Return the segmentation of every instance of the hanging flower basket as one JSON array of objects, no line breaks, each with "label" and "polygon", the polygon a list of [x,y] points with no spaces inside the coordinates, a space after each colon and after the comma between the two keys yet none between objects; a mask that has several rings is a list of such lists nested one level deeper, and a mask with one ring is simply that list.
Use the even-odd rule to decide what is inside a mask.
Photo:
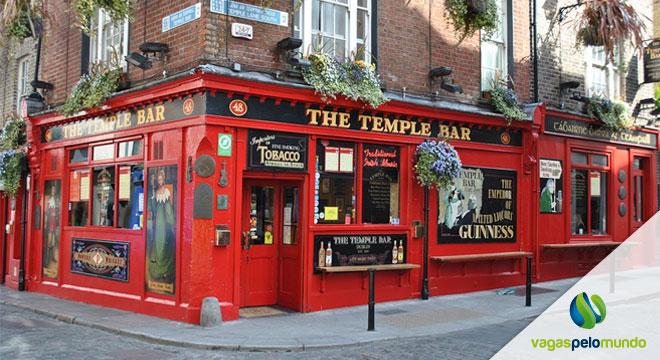
[{"label": "hanging flower basket", "polygon": [[374,109],[388,101],[387,97],[383,93],[381,89],[381,82],[373,64],[368,64],[362,61],[341,60],[322,53],[317,54],[312,54],[307,56],[308,60],[312,63],[312,66],[302,71],[305,82],[314,87],[317,93],[321,94],[322,100],[327,102],[329,98],[335,99],[338,94],[343,95],[352,100],[357,101],[362,101]]},{"label": "hanging flower basket", "polygon": [[632,6],[626,4],[625,0],[585,0],[584,10],[576,22],[577,28],[577,37],[578,43],[587,46],[603,46],[605,52],[609,59],[613,62],[615,49],[617,42],[627,40],[633,44],[633,46],[641,52],[643,51],[642,34],[645,30],[645,25]]},{"label": "hanging flower basket", "polygon": [[0,22],[2,26],[2,30],[7,38],[21,41],[26,38],[31,37],[35,37],[40,34],[43,29],[43,5],[39,2],[28,0],[14,0],[4,2],[0,7]]},{"label": "hanging flower basket", "polygon": [[497,4],[495,0],[445,0],[445,17],[449,19],[459,36],[459,41],[457,45],[460,45],[465,38],[473,36],[478,31],[483,29],[489,37],[498,27],[499,19],[497,12]]},{"label": "hanging flower basket", "polygon": [[3,184],[5,193],[15,196],[20,186],[20,181],[23,173],[26,167],[26,160],[25,153],[18,148],[26,145],[25,122],[21,119],[9,120],[5,125],[2,137],[2,141],[0,157],[0,181]]},{"label": "hanging flower basket", "polygon": [[585,106],[585,110],[588,115],[594,119],[600,121],[608,128],[617,132],[634,127],[634,120],[630,115],[630,111],[627,105],[622,102],[613,102],[605,98],[594,96],[589,98]]},{"label": "hanging flower basket", "polygon": [[418,183],[422,186],[430,189],[434,185],[438,188],[444,188],[451,184],[455,178],[459,176],[462,167],[462,163],[456,150],[445,140],[428,139],[418,145],[415,152],[414,167],[413,167]]}]

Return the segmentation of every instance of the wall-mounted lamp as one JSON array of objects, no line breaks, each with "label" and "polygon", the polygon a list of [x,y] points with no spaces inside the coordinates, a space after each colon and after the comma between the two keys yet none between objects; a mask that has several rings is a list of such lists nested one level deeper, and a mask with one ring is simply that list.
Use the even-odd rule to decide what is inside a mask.
[{"label": "wall-mounted lamp", "polygon": [[46,90],[46,91],[54,89],[54,84],[39,80],[34,80],[30,82],[30,84],[33,88]]},{"label": "wall-mounted lamp", "polygon": [[41,111],[47,106],[41,94],[35,91],[33,91],[28,95],[24,98],[23,113],[22,115],[28,116]]},{"label": "wall-mounted lamp", "polygon": [[[152,60],[167,62],[167,58],[164,54],[169,50],[168,44],[148,42],[140,45],[139,48],[145,55],[133,52],[124,58],[129,63],[141,69],[146,70],[152,67]],[[159,56],[155,56],[158,52]],[[150,52],[154,55],[149,55]]]},{"label": "wall-mounted lamp", "polygon": [[441,78],[441,88],[446,91],[454,93],[463,93],[462,87],[454,83],[454,79],[445,79],[444,77],[449,75],[452,73],[452,69],[449,67],[438,67],[430,70],[429,75],[432,81],[439,77]]},{"label": "wall-mounted lamp", "polygon": [[302,39],[290,37],[288,37],[278,41],[277,46],[280,49],[287,51],[286,62],[290,65],[302,69],[311,67],[311,62],[308,60],[301,57],[302,53],[294,51],[295,50],[302,46]]},{"label": "wall-mounted lamp", "polygon": [[575,89],[579,87],[580,85],[581,84],[577,81],[566,81],[568,82],[564,82],[560,83],[560,91],[562,92],[566,92],[568,88],[569,89]]}]

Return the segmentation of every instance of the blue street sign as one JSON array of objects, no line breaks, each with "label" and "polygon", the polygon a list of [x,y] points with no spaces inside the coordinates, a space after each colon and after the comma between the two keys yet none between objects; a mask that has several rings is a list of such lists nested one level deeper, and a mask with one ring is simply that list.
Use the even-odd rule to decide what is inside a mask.
[{"label": "blue street sign", "polygon": [[200,18],[201,16],[201,2],[196,4],[172,14],[167,16],[162,19],[162,32],[165,32]]},{"label": "blue street sign", "polygon": [[229,15],[232,16],[280,26],[288,27],[289,13],[252,5],[240,3],[235,1],[219,0],[211,0],[210,6],[210,10],[212,13],[227,14],[227,6],[229,9]]}]

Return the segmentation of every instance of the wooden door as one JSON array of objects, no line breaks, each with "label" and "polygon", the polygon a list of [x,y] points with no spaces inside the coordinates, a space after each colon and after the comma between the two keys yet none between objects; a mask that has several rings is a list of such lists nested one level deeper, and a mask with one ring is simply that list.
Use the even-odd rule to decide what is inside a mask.
[{"label": "wooden door", "polygon": [[301,241],[302,230],[300,220],[301,184],[289,182],[265,180],[247,180],[245,185],[243,222],[242,231],[241,282],[242,296],[241,307],[249,306],[278,305],[300,311],[302,294]]}]

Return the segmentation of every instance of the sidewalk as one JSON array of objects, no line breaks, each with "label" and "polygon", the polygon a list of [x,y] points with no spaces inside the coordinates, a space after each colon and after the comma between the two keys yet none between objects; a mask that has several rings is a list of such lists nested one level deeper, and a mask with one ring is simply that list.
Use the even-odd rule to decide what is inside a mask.
[{"label": "sidewalk", "polygon": [[525,296],[499,295],[493,290],[454,295],[433,297],[426,301],[417,299],[376,304],[375,321],[375,331],[367,333],[367,305],[309,313],[294,313],[226,322],[217,327],[209,328],[118,310],[80,303],[32,292],[18,292],[0,285],[0,304],[18,307],[78,325],[91,327],[117,334],[159,344],[205,349],[242,350],[249,351],[295,351],[353,346],[378,341],[440,334],[514,320],[537,316],[557,299],[579,279],[575,278],[534,284],[532,307],[525,307]]}]

